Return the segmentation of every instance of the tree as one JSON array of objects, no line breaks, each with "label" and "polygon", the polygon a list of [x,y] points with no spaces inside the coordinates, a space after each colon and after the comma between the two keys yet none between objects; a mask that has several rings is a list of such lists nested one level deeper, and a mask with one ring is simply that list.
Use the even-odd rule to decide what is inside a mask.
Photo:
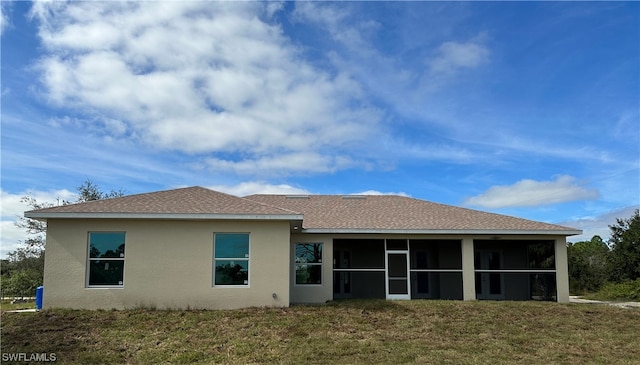
[{"label": "tree", "polygon": [[36,270],[29,269],[25,270],[19,270],[14,272],[9,276],[2,279],[3,295],[9,294],[9,295],[22,297],[29,296],[33,296],[36,290],[36,288],[42,284],[42,275]]},{"label": "tree", "polygon": [[597,291],[606,281],[610,274],[610,268],[608,264],[608,258],[610,251],[607,245],[600,236],[595,235],[590,241],[583,241],[575,243],[569,243],[567,249],[570,287],[572,292],[593,291]]},{"label": "tree", "polygon": [[[18,227],[22,228],[31,236],[23,242],[26,250],[36,255],[44,248],[45,244],[46,222],[44,222],[22,216],[16,223]],[[125,192],[121,189],[117,191],[112,190],[108,193],[102,192],[98,185],[87,179],[84,183],[77,187],[78,197],[74,203],[78,203],[111,198],[123,196]],[[66,200],[58,201],[58,204],[47,202],[39,202],[30,194],[21,198],[21,202],[27,203],[31,210],[43,209],[57,206],[58,205],[66,205],[73,203]]]},{"label": "tree", "polygon": [[609,262],[611,266],[611,280],[617,282],[622,282],[628,280],[635,280],[640,278],[640,210],[636,209],[631,217],[627,219],[617,219],[617,224],[609,226],[611,233],[611,237],[609,241],[609,245],[612,249]]},{"label": "tree", "polygon": [[20,247],[15,250],[8,253],[7,256],[7,270],[18,271],[24,270],[28,270],[38,272],[41,277],[43,273],[44,261],[44,252],[42,251],[35,253],[22,247]]},{"label": "tree", "polygon": [[[46,222],[44,222],[22,216],[19,220],[15,223],[17,227],[24,229],[29,236],[24,242],[21,242],[24,246],[25,253],[30,253],[34,256],[44,249],[45,243]],[[39,203],[33,196],[29,194],[21,198],[20,201],[27,204],[31,210],[43,209],[56,206],[57,205],[49,202]],[[63,200],[62,204],[67,204],[69,203]]]},{"label": "tree", "polygon": [[2,296],[10,295],[17,296],[33,296],[33,290],[42,283],[44,268],[44,250],[37,251],[32,248],[26,247],[20,247],[13,251],[8,253],[7,258],[2,260],[2,268],[1,272],[2,276]]},{"label": "tree", "polygon": [[79,196],[76,202],[78,203],[83,202],[98,200],[120,197],[124,195],[124,191],[121,189],[117,191],[112,190],[108,193],[102,192],[98,186],[90,180],[88,178],[83,184],[77,187],[77,189]]}]

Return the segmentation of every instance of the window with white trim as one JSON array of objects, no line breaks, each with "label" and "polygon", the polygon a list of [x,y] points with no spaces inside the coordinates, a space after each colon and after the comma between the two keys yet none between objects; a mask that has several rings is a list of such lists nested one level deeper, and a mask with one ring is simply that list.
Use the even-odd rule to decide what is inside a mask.
[{"label": "window with white trim", "polygon": [[295,285],[318,285],[322,284],[322,271],[323,267],[322,258],[322,253],[323,243],[295,243]]},{"label": "window with white trim", "polygon": [[249,285],[249,268],[250,252],[249,233],[214,233],[214,257],[213,261],[214,271],[214,275],[213,282],[214,286],[245,286]]},{"label": "window with white trim", "polygon": [[92,287],[122,287],[124,283],[125,247],[125,242],[126,236],[125,232],[89,232],[88,237],[88,269],[87,286]]}]

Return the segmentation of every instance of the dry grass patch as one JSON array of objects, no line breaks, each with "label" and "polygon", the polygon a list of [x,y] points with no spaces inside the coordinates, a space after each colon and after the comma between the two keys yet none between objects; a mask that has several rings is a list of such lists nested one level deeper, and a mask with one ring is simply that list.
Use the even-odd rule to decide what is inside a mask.
[{"label": "dry grass patch", "polygon": [[260,363],[308,364],[333,363],[510,364],[515,363],[538,364],[560,363],[569,364],[627,364],[640,363],[640,311],[593,305],[569,305],[553,303],[416,301],[398,302],[369,300],[336,302],[321,306],[299,306],[288,308],[255,308],[227,311],[167,311],[142,309],[122,311],[88,311],[56,310],[37,313],[2,313],[2,352],[55,353],[61,363],[233,363],[237,364]]}]

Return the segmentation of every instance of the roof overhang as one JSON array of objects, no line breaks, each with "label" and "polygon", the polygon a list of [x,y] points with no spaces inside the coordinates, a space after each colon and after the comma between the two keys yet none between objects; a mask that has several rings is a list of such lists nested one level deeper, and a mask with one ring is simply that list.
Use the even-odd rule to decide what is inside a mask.
[{"label": "roof overhang", "polygon": [[409,234],[414,235],[418,234],[459,235],[545,235],[570,236],[583,234],[581,230],[500,230],[464,229],[460,230],[446,229],[382,229],[360,228],[302,228],[303,214],[278,214],[274,215],[264,214],[223,214],[201,213],[120,213],[52,212],[24,212],[24,217],[44,221],[51,219],[124,219],[147,220],[226,220],[269,221],[299,221],[292,228],[292,232],[311,234]]},{"label": "roof overhang", "polygon": [[63,213],[59,212],[54,213],[38,212],[25,212],[24,217],[29,218],[46,221],[48,219],[125,219],[148,220],[227,220],[274,221],[280,221],[303,220],[303,215],[292,214],[288,215],[240,214],[234,214],[186,213],[182,214],[174,213],[79,213],[67,212]]},{"label": "roof overhang", "polygon": [[480,229],[460,230],[415,229],[355,229],[312,228],[304,229],[301,233],[318,234],[427,234],[450,235],[543,235],[570,236],[583,234],[581,230],[484,230]]}]

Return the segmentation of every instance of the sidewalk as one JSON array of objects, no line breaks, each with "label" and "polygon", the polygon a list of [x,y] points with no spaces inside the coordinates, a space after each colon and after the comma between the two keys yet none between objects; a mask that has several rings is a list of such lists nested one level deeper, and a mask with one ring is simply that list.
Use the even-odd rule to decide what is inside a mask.
[{"label": "sidewalk", "polygon": [[579,296],[570,296],[570,303],[593,304],[602,304],[614,306],[628,309],[632,308],[636,308],[640,309],[640,302],[621,302],[603,301],[584,299]]},{"label": "sidewalk", "polygon": [[27,309],[11,310],[5,311],[8,313],[23,313],[34,312],[38,311],[34,308],[32,309]]}]

